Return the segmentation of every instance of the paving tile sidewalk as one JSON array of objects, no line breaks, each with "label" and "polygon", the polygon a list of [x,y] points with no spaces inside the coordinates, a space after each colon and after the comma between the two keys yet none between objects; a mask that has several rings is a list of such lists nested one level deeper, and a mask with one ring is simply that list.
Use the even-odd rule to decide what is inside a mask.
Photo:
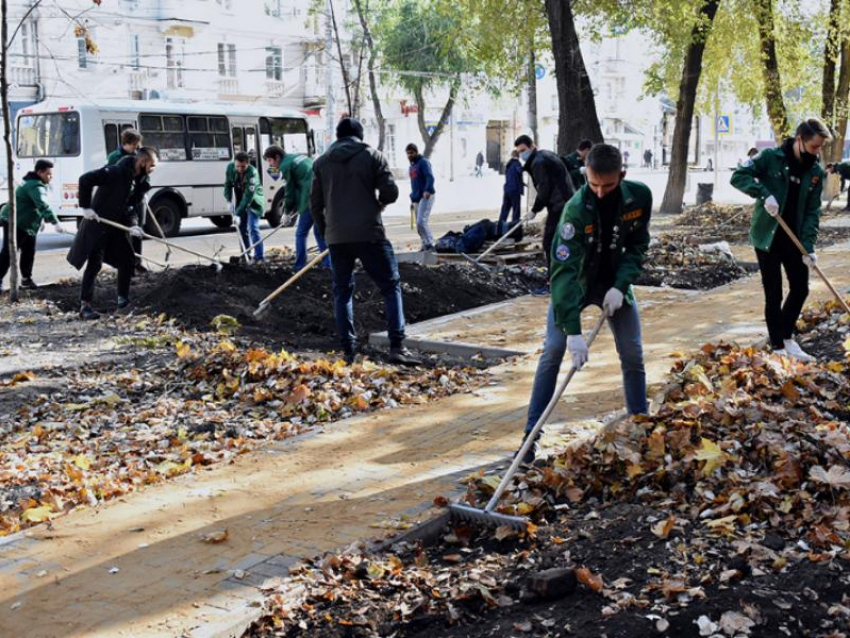
[{"label": "paving tile sidewalk", "polygon": [[[156,636],[209,635],[242,617],[262,581],[281,572],[295,560],[364,539],[384,535],[389,522],[408,515],[412,521],[428,516],[432,497],[457,489],[457,477],[508,456],[519,443],[536,357],[527,356],[493,369],[493,382],[476,393],[451,397],[434,404],[380,412],[339,422],[305,436],[267,446],[232,463],[146,489],[96,509],[81,510],[0,546],[0,636]],[[762,295],[757,276],[704,295],[656,289],[639,291],[650,382],[659,383],[671,365],[670,352],[695,348],[709,340],[726,339],[753,340],[762,334]],[[605,330],[591,355],[591,365],[579,375],[556,413],[553,430],[622,407],[618,362],[610,335]],[[494,313],[494,330],[506,327],[504,347],[516,344],[526,349],[541,340],[546,299],[520,301],[512,314]],[[821,262],[840,288],[850,284],[850,257],[842,246],[823,252]],[[483,328],[479,315],[473,323],[459,324],[453,333],[459,341]],[[199,536],[227,528],[228,540],[216,545],[202,543]],[[825,288],[813,279],[813,298],[826,298]]]}]

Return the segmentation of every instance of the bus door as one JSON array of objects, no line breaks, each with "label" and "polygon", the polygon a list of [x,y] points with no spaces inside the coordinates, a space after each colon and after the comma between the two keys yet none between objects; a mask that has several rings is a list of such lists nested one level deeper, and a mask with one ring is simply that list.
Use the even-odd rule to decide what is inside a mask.
[{"label": "bus door", "polygon": [[120,138],[123,131],[130,128],[137,128],[135,119],[110,119],[108,120],[103,120],[103,125],[105,146],[104,161],[107,155],[120,147]]},{"label": "bus door", "polygon": [[262,150],[260,147],[260,138],[258,129],[255,124],[246,125],[238,124],[233,124],[232,128],[233,150],[234,155],[241,151],[247,152],[250,157],[250,163],[257,169],[261,182],[263,181],[262,158]]}]

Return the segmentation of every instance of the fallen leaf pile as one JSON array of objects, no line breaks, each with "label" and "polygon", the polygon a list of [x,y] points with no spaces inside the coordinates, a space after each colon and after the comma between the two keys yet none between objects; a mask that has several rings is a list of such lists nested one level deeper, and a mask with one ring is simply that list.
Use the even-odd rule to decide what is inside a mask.
[{"label": "fallen leaf pile", "polygon": [[754,209],[754,205],[730,205],[711,202],[703,204],[686,207],[682,214],[677,217],[674,223],[678,226],[691,226],[710,231],[722,230],[727,231],[740,231],[749,229],[752,214]]},{"label": "fallen leaf pile", "polygon": [[[184,333],[168,325],[153,325],[145,319],[143,332],[121,338],[125,345],[154,349],[134,367],[113,363],[95,365],[71,372],[59,371],[61,388],[22,402],[0,432],[0,537],[48,520],[83,504],[94,505],[142,486],[228,459],[247,451],[258,442],[280,439],[302,432],[307,427],[374,410],[424,402],[471,389],[484,376],[481,372],[459,368],[401,369],[365,362],[346,367],[343,361],[307,360],[285,353],[247,347],[217,336]],[[24,387],[35,375],[18,374],[5,384]]]},{"label": "fallen leaf pile", "polygon": [[719,250],[701,247],[699,242],[691,236],[664,234],[652,240],[643,265],[643,270],[636,284],[642,285],[704,290],[728,283],[748,274],[750,272],[723,251],[729,250],[728,245]]}]

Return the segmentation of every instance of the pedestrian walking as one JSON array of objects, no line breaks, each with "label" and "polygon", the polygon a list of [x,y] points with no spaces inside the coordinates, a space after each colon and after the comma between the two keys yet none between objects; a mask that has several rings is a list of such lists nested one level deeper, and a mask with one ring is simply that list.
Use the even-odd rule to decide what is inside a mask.
[{"label": "pedestrian walking", "polygon": [[[834,164],[829,168],[829,172],[837,174],[841,177],[841,185],[840,190],[843,190],[846,181],[850,180],[850,160]],[[850,187],[847,190],[848,193],[847,204],[843,210],[850,211]]]},{"label": "pedestrian walking", "polygon": [[[120,141],[120,146],[108,154],[106,165],[109,166],[117,164],[123,158],[129,156],[134,156],[138,150],[142,145],[142,136],[137,130],[130,128],[122,130]],[[134,251],[136,255],[135,260],[135,270],[137,274],[143,274],[149,271],[144,265],[141,258],[143,247],[143,238],[139,237],[132,237],[131,242]],[[144,201],[138,205],[139,210],[136,212],[141,228],[145,227],[147,212],[147,203]]]},{"label": "pedestrian walking", "polygon": [[[543,252],[551,276],[551,266],[550,261],[551,249],[556,227],[566,204],[575,192],[563,162],[554,152],[537,148],[532,139],[527,135],[521,135],[515,141],[515,148],[524,164],[523,169],[530,174],[537,193],[531,212],[533,216],[545,208],[548,213],[544,228],[543,243]],[[539,294],[548,294],[548,289],[545,288],[535,292]]]},{"label": "pedestrian walking", "polygon": [[[314,223],[310,210],[310,194],[313,178],[313,160],[305,155],[285,152],[283,148],[277,145],[272,145],[265,150],[264,157],[269,166],[270,172],[277,171],[285,183],[284,200],[284,209],[287,215],[298,215],[295,236],[296,257],[294,266],[297,272],[307,264],[307,247],[309,234],[312,229],[319,251],[324,251],[327,247]],[[321,267],[330,268],[330,257],[324,257]]]},{"label": "pedestrian walking", "polygon": [[[639,311],[632,287],[642,270],[642,264],[650,242],[649,227],[652,208],[652,193],[644,183],[626,180],[623,159],[617,147],[597,143],[587,155],[587,182],[567,204],[559,221],[552,251],[551,300],[548,312],[545,342],[535,375],[525,431],[527,437],[554,394],[558,375],[565,353],[569,351],[573,366],[579,370],[588,360],[588,348],[581,331],[581,312],[590,305],[600,306],[607,318],[620,360],[626,406],[630,415],[644,414],[647,410],[645,372]],[[528,464],[534,460],[534,444],[523,460]]]},{"label": "pedestrian walking", "polygon": [[226,171],[226,178],[224,188],[224,195],[245,248],[254,245],[254,261],[260,264],[264,259],[264,249],[259,228],[260,220],[264,213],[265,203],[262,187],[258,171],[250,162],[250,157],[248,153],[241,151],[235,154],[234,161],[228,164]]},{"label": "pedestrian walking", "polygon": [[[21,185],[17,187],[15,193],[16,211],[16,239],[17,249],[21,254],[20,260],[21,288],[34,289],[38,287],[32,278],[36,249],[36,237],[45,222],[53,224],[56,233],[64,233],[57,217],[47,202],[47,187],[52,179],[53,162],[40,158],[35,164],[34,170],[26,174]],[[0,210],[0,225],[3,231],[3,242],[0,254],[0,289],[10,266],[10,241],[9,206],[5,203]]]},{"label": "pedestrian walking", "polygon": [[644,167],[648,168],[652,168],[652,158],[653,154],[650,149],[646,149],[644,153]]},{"label": "pedestrian walking", "polygon": [[578,145],[576,151],[562,157],[562,159],[566,167],[574,189],[577,189],[586,183],[585,174],[585,158],[594,144],[589,140],[584,138]]},{"label": "pedestrian walking", "polygon": [[409,174],[411,186],[410,199],[416,209],[416,226],[420,239],[420,251],[434,251],[434,239],[429,226],[429,220],[435,200],[434,176],[430,162],[420,154],[417,145],[411,142],[406,148],[407,157],[410,163]]},{"label": "pedestrian walking", "polygon": [[[822,192],[825,173],[818,163],[818,155],[824,143],[831,138],[829,131],[820,120],[812,118],[801,123],[796,130],[795,137],[787,138],[780,147],[764,150],[735,170],[731,178],[731,185],[756,199],[749,234],[750,241],[755,248],[765,296],[765,317],[771,346],[775,352],[804,361],[811,361],[812,357],[801,348],[794,338],[797,322],[809,292],[809,269],[817,260],[815,249],[818,236]],[[796,235],[808,254],[804,256],[777,222],[779,215]],[[783,268],[788,279],[789,291],[783,303],[782,276]]]},{"label": "pedestrian walking", "polygon": [[522,165],[519,159],[519,153],[514,149],[506,166],[502,208],[500,212],[499,223],[507,222],[508,214],[512,212],[512,216],[510,226],[514,226],[520,221],[521,203],[521,198],[524,192],[525,187],[522,175]]},{"label": "pedestrian walking", "polygon": [[624,168],[628,168],[630,155],[629,151],[626,151],[622,153],[623,163]]},{"label": "pedestrian walking", "polygon": [[[114,165],[101,168],[82,175],[79,179],[78,202],[83,211],[83,220],[66,259],[78,270],[85,266],[81,287],[81,304],[80,317],[86,321],[100,318],[91,306],[97,277],[105,261],[117,269],[117,305],[119,309],[127,308],[130,304],[129,292],[134,268],[134,255],[130,237],[142,237],[143,233],[136,212],[150,187],[149,177],[157,165],[157,153],[152,149],[141,147],[135,156],[127,156]],[[129,233],[98,223],[98,217],[129,227]],[[97,190],[92,198],[95,186]]]},{"label": "pedestrian walking", "polygon": [[483,167],[485,159],[484,158],[483,152],[479,151],[476,156],[475,165],[475,177],[479,178],[483,176]]},{"label": "pedestrian walking", "polygon": [[381,217],[384,208],[398,200],[399,190],[383,155],[363,142],[363,126],[356,118],[343,118],[337,126],[335,142],[314,162],[314,178],[311,193],[311,211],[321,235],[328,245],[331,257],[335,314],[341,344],[347,363],[353,362],[357,351],[357,336],[354,324],[353,295],[355,284],[354,268],[357,259],[384,296],[391,361],[402,364],[417,364],[420,360],[404,346],[405,326],[399,271],[392,245],[387,239]]}]

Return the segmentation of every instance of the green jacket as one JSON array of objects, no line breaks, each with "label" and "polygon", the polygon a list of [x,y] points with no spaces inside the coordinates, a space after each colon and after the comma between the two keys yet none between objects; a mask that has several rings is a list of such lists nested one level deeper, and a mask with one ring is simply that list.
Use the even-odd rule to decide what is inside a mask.
[{"label": "green jacket", "polygon": [[303,155],[288,153],[283,157],[280,167],[282,177],[285,181],[285,209],[289,211],[296,210],[300,214],[310,209],[310,195],[313,179],[313,159]]},{"label": "green jacket", "polygon": [[[584,185],[566,205],[558,225],[551,256],[551,299],[556,325],[568,335],[581,334],[580,312],[586,304],[586,296],[599,270],[601,250],[601,224],[595,198],[588,187]],[[619,232],[615,232],[616,248],[611,252],[615,277],[614,286],[624,294],[626,303],[633,304],[634,298],[631,287],[641,273],[643,261],[650,243],[649,226],[652,208],[652,195],[650,189],[642,183],[625,180],[621,182],[621,204],[615,225]]]},{"label": "green jacket", "polygon": [[[757,249],[768,252],[779,226],[777,220],[769,215],[764,207],[764,200],[773,195],[779,203],[781,212],[785,209],[789,180],[789,161],[782,148],[779,147],[763,151],[737,168],[731,178],[731,185],[756,199],[754,213],[752,217],[749,236],[750,242]],[[825,173],[819,164],[815,163],[809,171],[803,175],[796,211],[796,228],[792,228],[808,253],[814,252],[818,234],[822,192]]]},{"label": "green jacket", "polygon": [[108,166],[114,165],[124,157],[131,154],[127,153],[122,147],[120,147],[108,154],[106,164]]},{"label": "green jacket", "polygon": [[839,174],[843,179],[850,179],[850,161],[846,161],[839,163],[835,164],[835,172]]},{"label": "green jacket", "polygon": [[[46,200],[47,186],[34,172],[30,172],[24,178],[23,184],[16,188],[16,219],[18,229],[32,236],[36,236],[43,221],[54,224],[59,222]],[[8,223],[8,205],[4,204],[0,210],[0,220]]]},{"label": "green jacket", "polygon": [[[235,203],[235,215],[242,217],[248,210],[258,217],[262,217],[265,209],[265,201],[261,182],[257,169],[249,164],[246,171],[246,188],[241,201]],[[227,165],[224,195],[226,200],[232,201],[238,176],[234,161]]]},{"label": "green jacket", "polygon": [[585,162],[581,158],[578,152],[576,151],[562,157],[562,159],[571,178],[575,189],[577,190],[586,183],[586,178],[581,172],[581,168],[585,166]]}]

